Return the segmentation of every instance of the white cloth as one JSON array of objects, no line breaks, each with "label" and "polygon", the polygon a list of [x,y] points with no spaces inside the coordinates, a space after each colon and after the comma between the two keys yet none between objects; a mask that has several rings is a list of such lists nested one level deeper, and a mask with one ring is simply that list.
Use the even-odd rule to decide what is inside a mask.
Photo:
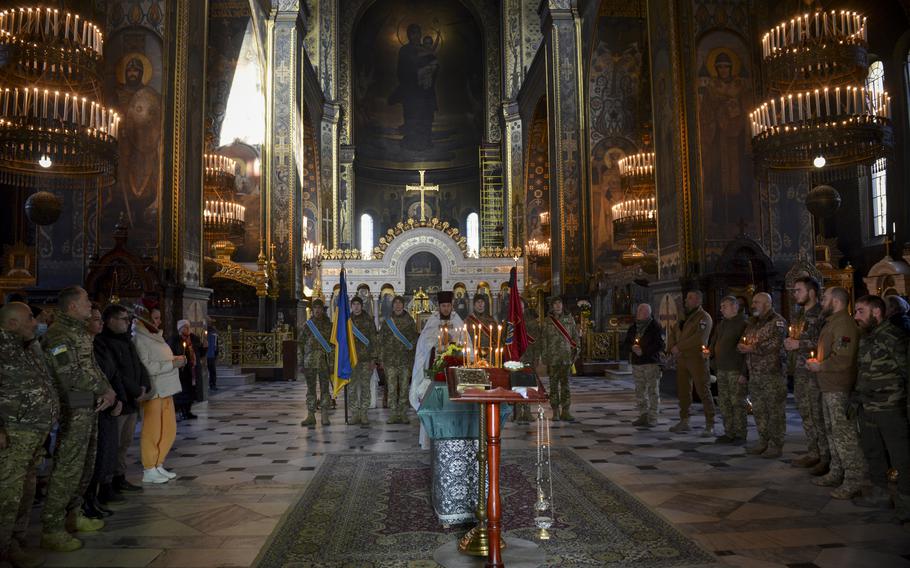
[{"label": "white cloth", "polygon": [[[438,340],[443,324],[447,325],[450,341],[461,343],[464,323],[457,313],[453,311],[449,320],[441,321],[438,312],[434,313],[427,321],[417,341],[415,348],[415,356],[411,379],[409,394],[409,401],[414,409],[418,410],[424,396],[432,381],[426,378],[425,370],[429,368],[433,363],[430,359],[431,350],[438,345]],[[425,449],[429,447],[429,440],[422,425],[420,429],[420,446]]]},{"label": "white cloth", "polygon": [[147,330],[144,324],[136,322],[133,327],[133,335],[132,340],[135,345],[139,358],[149,373],[150,383],[150,394],[152,398],[166,398],[181,392],[181,384],[179,378],[179,370],[174,365],[174,355],[170,347],[163,337],[163,332],[159,330],[155,335]]}]

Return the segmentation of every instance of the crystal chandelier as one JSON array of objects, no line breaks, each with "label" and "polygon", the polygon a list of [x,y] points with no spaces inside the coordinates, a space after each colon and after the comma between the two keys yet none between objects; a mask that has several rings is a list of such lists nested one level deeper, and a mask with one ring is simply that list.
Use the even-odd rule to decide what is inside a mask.
[{"label": "crystal chandelier", "polygon": [[525,246],[525,255],[530,262],[535,262],[549,258],[550,254],[550,211],[544,211],[539,214],[539,219],[542,235],[541,239],[531,238]]},{"label": "crystal chandelier", "polygon": [[102,105],[98,71],[102,60],[104,39],[99,27],[75,14],[50,8],[23,7],[0,11],[0,48],[5,53],[0,65],[0,183],[22,188],[63,189],[99,189],[115,182],[120,115]]},{"label": "crystal chandelier", "polygon": [[614,229],[614,239],[618,242],[628,242],[634,239],[649,239],[656,235],[657,226],[656,191],[654,176],[654,162],[655,154],[650,151],[626,156],[618,161],[618,165],[623,191],[623,200],[613,205],[611,209]]},{"label": "crystal chandelier", "polygon": [[211,242],[226,240],[242,240],[245,234],[245,207],[237,202],[235,184],[235,174],[236,162],[232,159],[224,156],[213,154],[204,154],[204,193],[203,230],[205,239]]},{"label": "crystal chandelier", "polygon": [[893,145],[890,98],[886,92],[867,88],[867,20],[855,11],[833,11],[801,14],[773,28],[762,37],[763,62],[770,96],[750,113],[752,140],[757,166],[772,170],[807,170],[826,166],[833,168],[869,163],[884,156]]}]

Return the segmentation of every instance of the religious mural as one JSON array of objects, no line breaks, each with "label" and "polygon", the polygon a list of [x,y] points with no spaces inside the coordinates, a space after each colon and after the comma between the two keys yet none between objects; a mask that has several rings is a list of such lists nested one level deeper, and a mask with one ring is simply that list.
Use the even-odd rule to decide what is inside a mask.
[{"label": "religious mural", "polygon": [[650,123],[650,84],[643,72],[647,51],[645,21],[639,17],[616,17],[600,16],[597,20],[595,43],[591,55],[588,85],[591,162],[591,222],[592,256],[595,263],[601,265],[617,262],[619,253],[614,243],[611,206],[622,198],[618,165],[620,159],[641,149],[643,127]]},{"label": "religious mural", "polygon": [[442,281],[442,268],[439,258],[431,252],[417,252],[407,260],[405,267],[405,284],[407,293],[412,294],[420,288],[431,295],[439,291]]},{"label": "religious mural", "polygon": [[746,45],[735,33],[715,29],[699,41],[697,49],[698,112],[699,124],[701,169],[704,198],[704,224],[707,238],[732,238],[737,235],[739,219],[750,221],[758,207],[757,192],[751,191],[753,181],[748,122],[748,116],[752,103],[752,91],[751,64]]},{"label": "religious mural", "polygon": [[[527,143],[526,176],[526,187],[524,207],[524,242],[547,240],[550,235],[541,223],[540,213],[550,213],[550,176],[548,135],[546,115],[546,100],[540,99],[533,120],[530,126]],[[540,284],[549,278],[549,269],[545,260],[541,262],[528,262],[528,278]]]},{"label": "religious mural", "polygon": [[[353,64],[352,120],[354,129],[356,193],[354,219],[369,209],[380,213],[390,205],[382,201],[382,195],[395,186],[403,190],[402,175],[412,176],[416,168],[427,169],[427,182],[439,185],[459,200],[477,204],[479,200],[478,148],[484,133],[484,66],[482,33],[472,13],[459,0],[440,0],[431,4],[402,0],[380,0],[367,9],[355,26],[352,40]],[[401,215],[419,218],[419,195],[408,193]],[[434,216],[440,214],[439,203],[430,202],[427,207]],[[451,223],[459,220],[455,211],[445,214]]]}]

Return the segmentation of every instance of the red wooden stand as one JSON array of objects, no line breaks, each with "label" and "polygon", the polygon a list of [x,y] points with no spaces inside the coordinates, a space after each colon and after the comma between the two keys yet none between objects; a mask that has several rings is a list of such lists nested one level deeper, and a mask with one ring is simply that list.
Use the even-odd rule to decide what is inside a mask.
[{"label": "red wooden stand", "polygon": [[542,403],[548,400],[548,396],[538,376],[536,389],[529,389],[527,399],[509,388],[509,372],[502,369],[487,369],[493,388],[489,390],[477,389],[468,389],[463,392],[457,390],[457,380],[454,368],[448,368],[446,375],[449,397],[454,402],[463,402],[480,403],[485,412],[487,437],[488,468],[487,521],[490,549],[485,566],[489,568],[499,568],[504,567],[500,545],[500,538],[503,530],[500,494],[500,475],[501,449],[499,412],[501,404],[525,404]]}]

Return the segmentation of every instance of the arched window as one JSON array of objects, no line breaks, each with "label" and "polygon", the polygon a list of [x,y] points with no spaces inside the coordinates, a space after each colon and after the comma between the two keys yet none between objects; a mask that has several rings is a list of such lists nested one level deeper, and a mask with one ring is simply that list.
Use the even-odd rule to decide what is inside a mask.
[{"label": "arched window", "polygon": [[360,216],[360,248],[362,257],[366,259],[371,258],[373,246],[373,230],[374,225],[372,215],[365,213]]},{"label": "arched window", "polygon": [[476,212],[472,212],[467,217],[466,223],[468,255],[474,257],[479,256],[479,217]]},{"label": "arched window", "polygon": [[[873,237],[878,237],[886,234],[887,230],[887,158],[880,158],[873,163],[871,170],[871,193],[872,233]],[[875,61],[869,67],[866,80],[866,90],[874,94],[884,92],[884,67],[882,61]]]}]

